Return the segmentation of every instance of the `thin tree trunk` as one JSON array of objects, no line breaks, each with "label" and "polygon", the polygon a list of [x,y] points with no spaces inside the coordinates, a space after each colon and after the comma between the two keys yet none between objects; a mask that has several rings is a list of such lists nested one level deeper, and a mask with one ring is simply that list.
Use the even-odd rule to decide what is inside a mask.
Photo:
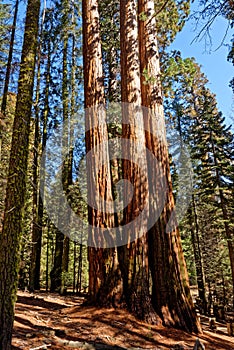
[{"label": "thin tree trunk", "polygon": [[197,216],[195,200],[194,194],[192,194],[192,208],[189,208],[189,216],[190,226],[191,238],[193,249],[195,262],[196,272],[196,276],[198,288],[198,294],[200,299],[202,303],[203,313],[207,313],[207,302],[205,284],[205,279],[202,258],[201,249],[200,245],[199,230],[198,220]]},{"label": "thin tree trunk", "polygon": [[118,99],[118,94],[116,97],[117,89],[117,83],[118,85],[117,78],[117,69],[114,63],[112,62],[116,62],[117,59],[115,50],[116,49],[112,48],[109,57],[109,70],[108,89],[108,97],[110,102],[112,102],[116,100],[117,97]]},{"label": "thin tree trunk", "polygon": [[78,243],[74,242],[73,253],[73,293],[75,293],[76,287],[76,267],[77,253],[76,244]]},{"label": "thin tree trunk", "polygon": [[[36,206],[35,210],[34,215],[34,220],[32,236],[32,249],[30,267],[30,277],[29,286],[30,290],[40,290],[40,276],[41,254],[41,244],[43,228],[44,206],[43,202],[44,198],[45,172],[45,162],[46,160],[44,156],[41,161],[40,168],[40,178],[39,183],[40,195],[37,201],[37,195],[38,194],[34,193],[34,206]],[[48,53],[46,73],[45,103],[43,115],[42,147],[42,152],[44,151],[47,143],[47,128],[49,108],[49,89],[50,81],[51,57],[51,53],[50,42],[48,42]],[[37,145],[36,137],[39,138],[39,131],[38,129],[39,125],[36,125],[35,136],[35,142]],[[37,177],[37,170],[36,168],[37,164],[34,164],[34,182]],[[38,160],[38,147],[33,151],[36,152],[36,163]],[[35,122],[38,124],[40,122],[36,120]],[[35,205],[38,201],[38,206]],[[36,191],[37,187],[33,190]]]},{"label": "thin tree trunk", "polygon": [[60,293],[61,295],[65,295],[67,291],[66,280],[68,272],[69,264],[69,257],[70,243],[70,239],[67,237],[64,238],[63,247],[62,265],[62,276]]},{"label": "thin tree trunk", "polygon": [[62,262],[63,248],[64,234],[56,228],[56,238],[54,254],[53,267],[50,273],[51,281],[50,291],[53,292],[58,291],[59,293],[61,288],[62,268]]},{"label": "thin tree trunk", "polygon": [[35,111],[35,121],[34,136],[33,159],[33,216],[32,239],[32,250],[30,262],[29,290],[33,290],[36,289],[40,289],[40,267],[41,245],[38,246],[38,233],[40,232],[40,228],[38,226],[38,207],[39,203],[38,198],[38,182],[39,160],[39,148],[40,142],[39,117],[39,113],[40,109],[39,105],[40,91],[40,86],[41,78],[40,80],[41,70],[41,53],[42,33],[46,8],[44,3],[43,19],[42,17],[40,38],[37,53],[37,81],[36,88]]},{"label": "thin tree trunk", "polygon": [[[17,18],[19,4],[19,0],[16,0],[15,7],[14,15],[11,34],[10,45],[7,63],[6,70],[5,80],[1,106],[1,114],[2,114],[1,118],[5,118],[7,103],[7,99],[9,86],[10,80],[11,68],[13,53],[14,46],[15,34]],[[0,120],[0,161],[1,163],[2,143],[2,124]]]},{"label": "thin tree trunk", "polygon": [[[144,18],[139,18],[139,36],[140,48],[142,104],[146,107],[144,116],[146,135],[146,145],[150,152],[158,159],[158,171],[161,167],[161,174],[156,171],[152,171],[152,164],[149,156],[148,158],[150,199],[151,220],[155,216],[155,223],[149,231],[149,246],[150,266],[152,277],[152,299],[156,311],[161,317],[164,324],[176,326],[184,329],[188,331],[193,331],[197,332],[201,330],[193,305],[189,287],[187,271],[183,254],[180,237],[176,222],[175,215],[169,164],[168,152],[165,133],[165,125],[162,100],[162,94],[160,80],[160,71],[155,18],[154,13],[154,0],[139,0],[138,4],[139,8],[139,14],[144,14]],[[164,203],[161,214],[158,212],[161,200]]]},{"label": "thin tree trunk", "polygon": [[[64,132],[63,139],[62,154],[66,154],[65,159],[63,165],[63,187],[66,194],[68,196],[69,187],[72,182],[72,156],[69,148],[69,138],[70,132],[68,122],[69,117],[68,92],[68,71],[67,67],[68,61],[67,63],[68,47],[68,37],[66,33],[64,36],[63,61],[63,84],[62,88],[63,110],[63,128]],[[66,287],[65,282],[68,270],[69,260],[69,239],[66,235],[63,242],[62,260],[61,273],[61,279],[60,294],[66,294]],[[68,5],[65,1],[65,6],[69,6]]]},{"label": "thin tree trunk", "polygon": [[38,231],[38,177],[38,165],[40,137],[39,128],[39,105],[38,107],[39,99],[40,78],[40,74],[39,63],[38,66],[37,84],[36,99],[35,123],[34,133],[34,137],[33,158],[33,214],[32,237],[32,252],[30,262],[29,290],[39,289],[40,284],[39,283],[40,277],[36,271],[37,270],[36,263],[37,261],[35,245],[37,241],[37,236],[36,232]]},{"label": "thin tree trunk", "polygon": [[3,123],[1,119],[5,119],[7,103],[7,99],[9,86],[11,70],[11,68],[13,53],[14,46],[15,34],[17,18],[19,2],[19,0],[16,0],[14,15],[13,24],[12,23],[12,28],[9,51],[7,64],[6,71],[2,101],[1,106],[0,125],[0,163],[2,159],[2,133]]},{"label": "thin tree trunk", "polygon": [[18,91],[13,131],[10,161],[6,195],[3,228],[0,237],[0,244],[1,248],[0,255],[0,348],[6,350],[10,350],[14,317],[14,306],[16,297],[18,278],[19,258],[22,229],[22,222],[26,188],[26,178],[28,158],[28,153],[31,113],[36,51],[37,46],[38,24],[40,5],[40,0],[28,0],[23,47],[22,51]]},{"label": "thin tree trunk", "polygon": [[10,46],[9,50],[8,59],[7,63],[5,80],[4,87],[3,95],[2,99],[1,110],[2,114],[4,115],[6,111],[7,101],[7,97],[9,86],[11,70],[12,59],[13,55],[14,46],[15,34],[16,26],[18,11],[19,4],[19,0],[16,0],[15,7],[13,22],[12,27],[11,37],[10,42]]},{"label": "thin tree trunk", "polygon": [[83,257],[83,250],[82,237],[81,240],[79,252],[78,269],[77,286],[77,292],[79,292],[80,294],[81,290],[82,274],[82,265],[83,259],[82,261]]},{"label": "thin tree trunk", "polygon": [[47,230],[46,245],[46,293],[49,289],[49,240],[50,242],[49,235],[49,229],[50,229],[49,225],[47,226],[48,232]]},{"label": "thin tree trunk", "polygon": [[[75,34],[73,31],[72,36],[72,59],[71,78],[71,123],[74,118],[75,114],[75,104],[76,106],[75,99],[75,78],[76,70],[75,51],[76,45]],[[73,266],[73,293],[75,293],[76,281],[76,242],[74,242],[74,247],[73,251],[74,255]],[[73,25],[75,24],[74,11],[74,1],[72,2],[73,6],[72,21]],[[72,127],[70,129],[70,138],[73,138],[73,134]],[[72,181],[72,163],[71,165],[71,183]]]},{"label": "thin tree trunk", "polygon": [[[69,123],[69,109],[68,64],[67,57],[68,59],[68,37],[67,33],[64,33],[63,54],[63,75],[62,90],[63,112],[63,129],[62,152],[63,162],[62,177],[63,187],[65,192],[68,197],[69,193],[69,187],[72,183],[72,165],[73,157],[72,152],[70,148],[70,141],[72,134],[71,130],[72,126]],[[56,235],[56,240],[55,257],[53,270],[51,274],[51,285],[55,290],[59,290],[61,295],[66,293],[66,282],[65,282],[68,270],[69,260],[69,238],[64,236],[58,229]],[[67,11],[68,2],[64,2],[64,10]],[[74,98],[73,94],[74,86],[72,86],[72,99]],[[74,48],[74,38],[73,40],[73,50]],[[70,121],[71,122],[73,116],[72,114]],[[65,22],[67,19],[65,17]],[[74,101],[71,102],[74,104]],[[74,108],[72,105],[72,109]],[[73,78],[73,71],[72,76]]]},{"label": "thin tree trunk", "polygon": [[[68,106],[68,95],[67,62],[68,40],[66,33],[64,37],[63,50],[63,73],[62,92],[63,114],[63,128],[62,151],[63,164],[62,173],[62,179],[63,187],[68,195],[69,177],[69,159],[70,155],[65,154],[68,152],[68,115],[69,111]],[[67,242],[68,237],[64,237],[64,235],[57,227],[56,232],[56,237],[55,254],[53,268],[51,272],[51,291],[59,291],[60,293],[64,293],[64,283],[63,279],[65,276],[66,271],[66,266],[68,266],[68,260],[69,246]],[[63,218],[59,215],[58,222],[62,222]],[[64,242],[66,239],[66,247],[64,250]],[[61,206],[61,202],[59,205]],[[65,254],[63,257],[63,253]],[[63,272],[63,268],[65,269]]]}]

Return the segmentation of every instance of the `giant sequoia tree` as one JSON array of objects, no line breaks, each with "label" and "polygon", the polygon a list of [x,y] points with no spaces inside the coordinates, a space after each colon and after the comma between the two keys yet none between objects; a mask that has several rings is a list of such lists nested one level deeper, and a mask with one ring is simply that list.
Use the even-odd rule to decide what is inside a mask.
[{"label": "giant sequoia tree", "polygon": [[[131,231],[122,229],[123,238],[123,246],[118,248],[117,252],[113,249],[114,254],[103,254],[104,250],[91,247],[89,252],[90,274],[90,292],[92,299],[96,299],[102,285],[102,297],[106,298],[115,294],[114,288],[110,291],[108,284],[110,280],[106,277],[106,273],[109,269],[117,271],[118,261],[121,273],[123,288],[122,296],[128,308],[142,318],[152,322],[157,322],[159,314],[165,324],[172,325],[183,328],[189,331],[199,331],[200,327],[196,317],[189,289],[188,277],[175,217],[169,166],[168,152],[166,144],[165,129],[160,81],[159,57],[158,53],[154,5],[153,1],[138,2],[138,11],[139,23],[137,23],[137,9],[135,1],[122,0],[120,4],[121,64],[121,83],[122,115],[123,120],[122,131],[123,140],[122,169],[123,178],[134,186],[132,201],[124,208],[122,227],[132,222]],[[103,93],[101,52],[97,3],[93,1],[83,4],[84,36],[84,68],[86,109],[88,106],[92,112],[86,113],[86,121],[88,128],[86,135],[86,147],[88,151],[107,138],[103,123],[103,114],[98,114],[97,104],[104,104]],[[89,221],[94,227],[98,224],[110,226],[115,223],[106,220],[104,215],[89,207]],[[99,175],[98,185],[100,189],[99,193],[103,192],[103,175],[105,175],[105,190],[109,191],[109,173],[104,173],[101,160],[94,160],[91,170],[95,172],[95,166],[101,166],[102,171]],[[143,222],[140,228],[134,224],[143,210],[150,202],[148,222]],[[145,144],[157,160],[161,170],[156,169],[145,149]],[[102,126],[105,133],[98,134],[99,128],[91,128],[91,118]],[[152,302],[149,297],[149,266],[153,283]],[[131,191],[131,186],[126,185],[123,193],[127,196]],[[98,243],[92,234],[92,245]],[[152,226],[153,221],[153,227],[147,233],[147,227]],[[148,192],[152,193],[151,197],[147,198]],[[143,114],[142,103],[146,108]],[[110,256],[116,260],[108,261]],[[166,196],[163,195],[166,185]],[[165,201],[162,207],[162,196]],[[104,160],[108,162],[106,155]],[[93,191],[89,190],[90,196]],[[104,199],[107,194],[103,193]]]},{"label": "giant sequoia tree", "polygon": [[[98,0],[83,0],[82,4],[83,8],[83,48],[84,70],[84,92],[85,100],[86,148],[87,153],[93,151],[93,156],[89,158],[87,165],[88,183],[88,218],[90,226],[89,235],[89,249],[88,253],[89,261],[89,292],[91,300],[100,303],[106,304],[111,302],[115,303],[116,294],[121,293],[121,286],[118,282],[119,275],[116,248],[104,248],[107,246],[112,246],[112,235],[111,230],[114,226],[114,222],[113,207],[108,209],[106,203],[111,204],[113,200],[112,193],[108,146],[108,135],[105,110],[103,72],[99,21]],[[104,144],[102,151],[98,148],[100,144]]]},{"label": "giant sequoia tree", "polygon": [[14,123],[13,129],[12,142],[6,193],[5,207],[2,231],[0,237],[0,244],[1,248],[0,259],[0,347],[5,350],[11,349],[11,338],[14,316],[14,306],[16,298],[20,244],[22,229],[22,220],[25,196],[28,150],[32,101],[34,74],[35,58],[37,42],[38,23],[40,4],[39,0],[36,1],[28,0],[23,47],[22,51],[18,91]]},{"label": "giant sequoia tree", "polygon": [[[141,95],[140,72],[139,51],[137,17],[137,7],[134,1],[126,0],[120,1],[121,55],[121,88],[122,110],[122,135],[124,144],[122,158],[123,156],[122,168],[124,180],[128,180],[124,195],[128,195],[130,192],[129,186],[134,186],[133,198],[124,210],[123,224],[128,225],[130,221],[134,223],[129,230],[123,230],[124,238],[127,244],[120,248],[120,260],[123,277],[124,287],[124,293],[128,307],[142,318],[151,322],[157,322],[157,318],[152,306],[149,294],[149,274],[148,251],[147,228],[147,218],[143,216],[141,220],[141,227],[139,227],[137,218],[146,206],[148,206],[147,199],[148,194],[147,165],[145,143],[145,138]],[[130,140],[125,145],[124,139]]]},{"label": "giant sequoia tree", "polygon": [[[159,7],[155,14],[154,0],[113,0],[113,17],[109,15],[105,29],[106,1],[101,4],[96,0],[82,0],[83,48],[83,70],[87,165],[88,199],[88,224],[89,295],[91,301],[99,305],[123,305],[142,319],[151,322],[176,326],[192,332],[200,330],[194,311],[189,290],[188,278],[175,217],[165,131],[155,17],[169,5],[175,9],[175,3],[183,7],[173,13],[186,13],[188,1],[173,0],[157,2]],[[17,280],[23,209],[25,202],[27,164],[34,70],[40,1],[28,0],[28,6],[14,126],[3,228],[0,238],[0,347],[9,350],[10,345]],[[65,123],[74,113],[75,99],[74,84],[76,77],[74,59],[75,46],[74,33],[70,34],[71,7],[70,1],[65,0],[55,4],[57,9],[46,12],[45,23],[49,29],[49,34],[43,34],[41,70],[36,101],[36,123],[42,118],[42,150],[44,150],[51,126],[56,126],[61,122],[65,131]],[[42,228],[45,217],[42,198],[38,201],[37,186],[34,201],[34,217],[39,228],[33,237],[34,246],[31,263],[31,289],[39,288]],[[68,239],[57,230],[57,247],[53,257],[55,262],[51,277],[51,289],[65,289],[62,270],[66,273],[68,265]],[[105,108],[111,101],[120,101],[120,83],[121,79],[122,126],[108,128]],[[114,182],[122,177],[124,185],[122,196],[127,206],[116,214]],[[65,193],[69,194],[72,177],[72,157],[67,157],[63,164],[63,182]],[[122,145],[122,159],[111,159],[109,137],[121,137]],[[46,285],[48,290],[49,263],[47,240]],[[63,150],[67,149],[71,136],[68,131],[69,136],[64,138]],[[170,40],[175,36],[174,18],[170,22],[174,30],[170,32]],[[111,161],[118,164],[117,175],[111,168]],[[100,9],[103,25],[100,31]],[[122,247],[116,245],[116,233],[118,243],[122,242]],[[39,124],[37,124],[37,138],[39,133]],[[45,177],[41,176],[41,182],[42,186]],[[74,262],[77,253],[74,248]],[[109,27],[114,30],[109,34]],[[144,211],[148,216],[141,216]],[[33,179],[38,182],[37,175]],[[39,203],[39,211],[35,210]]]},{"label": "giant sequoia tree", "polygon": [[[174,325],[184,328],[190,331],[199,331],[199,325],[197,321],[190,294],[186,267],[183,255],[181,243],[174,212],[175,208],[172,191],[167,144],[165,134],[165,126],[162,101],[162,94],[160,82],[160,77],[159,58],[157,45],[156,26],[154,14],[154,2],[150,0],[146,1],[139,0],[139,14],[144,13],[145,17],[139,21],[139,31],[140,53],[142,80],[141,79],[142,99],[143,105],[147,107],[145,113],[146,146],[155,155],[162,169],[162,176],[166,182],[167,190],[164,207],[158,219],[149,232],[150,264],[153,286],[152,298],[155,309],[164,320],[165,324]],[[159,198],[163,196],[163,179],[160,179],[156,171],[152,168],[150,160],[148,158],[148,164],[150,184],[150,192],[152,196],[150,200],[151,210],[150,215],[156,215],[158,208]]]}]

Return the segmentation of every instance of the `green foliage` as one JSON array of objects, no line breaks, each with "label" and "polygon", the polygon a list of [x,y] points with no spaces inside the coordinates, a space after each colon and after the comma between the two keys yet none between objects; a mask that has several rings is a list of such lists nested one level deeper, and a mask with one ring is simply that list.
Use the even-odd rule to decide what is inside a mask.
[{"label": "green foliage", "polygon": [[100,20],[100,27],[102,44],[103,66],[104,74],[105,94],[108,101],[120,101],[120,16],[119,1],[115,0],[107,1],[109,0],[104,0],[99,2]]},{"label": "green foliage", "polygon": [[157,81],[156,77],[153,76],[149,74],[148,70],[145,68],[144,67],[142,74],[144,78],[144,80],[143,84],[146,85],[152,85]]},{"label": "green foliage", "polygon": [[[73,210],[83,217],[87,215],[87,210],[77,184],[77,169],[84,152],[84,140],[83,127],[79,125],[80,129],[78,133],[77,128],[77,112],[81,111],[83,99],[81,28],[81,15],[80,11],[81,3],[65,0],[61,2],[57,1],[51,2],[51,7],[46,10],[42,34],[41,33],[42,42],[40,74],[40,95],[39,110],[41,129],[45,128],[48,131],[46,136],[47,148],[51,151],[47,165],[47,171],[51,181],[51,198],[58,204],[61,193],[55,192],[58,187],[54,180],[56,170],[52,159],[54,159],[64,151],[61,145],[56,138],[56,132],[63,132],[64,140],[71,140],[75,134],[77,138],[74,146],[71,151],[69,161],[72,160],[69,164],[72,168],[73,185],[67,186],[67,164],[68,156],[64,163],[63,184],[69,197],[68,199],[71,204]],[[74,244],[70,242],[69,264],[68,271],[64,271],[60,274],[58,266],[55,266],[55,256],[63,253],[61,248],[58,254],[55,243],[58,232],[51,224],[47,227],[49,222],[46,213],[44,213],[44,222],[42,242],[42,261],[41,268],[42,286],[50,287],[49,276],[52,277],[51,271],[59,272],[59,278],[62,279],[64,288],[72,286],[73,278],[77,277],[72,275],[73,258],[73,254],[71,250]],[[70,128],[68,135],[64,130],[68,127],[63,124],[65,119],[69,120],[68,124]]]},{"label": "green foliage", "polygon": [[140,22],[141,21],[146,21],[147,19],[148,18],[146,13],[145,12],[141,12],[139,15]]},{"label": "green foliage", "polygon": [[[166,98],[165,103],[165,109],[167,120],[180,134],[184,142],[188,145],[193,166],[194,175],[194,191],[198,230],[198,234],[200,238],[204,269],[206,281],[212,290],[216,292],[219,298],[231,301],[231,286],[230,263],[227,245],[228,242],[225,223],[231,228],[233,213],[233,202],[231,198],[231,190],[233,186],[233,147],[234,137],[230,128],[225,125],[223,116],[218,111],[215,97],[206,86],[208,80],[201,71],[199,66],[194,59],[187,58],[183,59],[179,52],[173,52],[168,59],[169,64],[165,72],[163,81]],[[187,214],[181,224],[181,230],[184,241],[185,252],[191,276],[194,276],[193,258],[189,254],[189,241],[187,237],[190,233],[191,223]],[[227,218],[223,213],[224,207],[228,213]],[[224,201],[220,200],[222,192],[224,196]],[[176,177],[172,177],[175,182]]]},{"label": "green foliage", "polygon": [[200,66],[196,62],[194,58],[182,58],[180,51],[172,51],[167,57],[163,64],[163,68],[162,79],[164,96],[167,98],[172,99],[176,97],[179,99],[187,95],[187,92],[192,91],[193,87],[198,88],[199,85],[202,86],[208,82],[201,70]]},{"label": "green foliage", "polygon": [[190,0],[182,1],[184,0],[170,0],[168,1],[162,0],[158,1],[155,1],[155,9],[157,24],[159,51],[162,53],[174,40],[178,32],[181,31],[190,12]]}]

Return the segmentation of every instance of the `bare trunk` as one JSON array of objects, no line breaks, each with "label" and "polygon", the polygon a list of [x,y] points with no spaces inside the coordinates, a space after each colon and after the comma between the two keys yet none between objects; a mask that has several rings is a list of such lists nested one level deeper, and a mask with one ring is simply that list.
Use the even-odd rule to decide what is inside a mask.
[{"label": "bare trunk", "polygon": [[70,243],[70,239],[67,237],[64,238],[63,247],[62,265],[62,273],[61,286],[60,293],[61,295],[65,295],[67,291],[67,287],[66,282],[68,272],[69,264],[69,257]]},{"label": "bare trunk", "polygon": [[[69,196],[69,187],[72,182],[72,161],[73,157],[72,152],[70,148],[70,133],[69,112],[68,71],[68,63],[67,59],[68,51],[68,37],[66,33],[64,33],[63,52],[63,71],[62,92],[63,114],[63,127],[62,150],[62,156],[63,160],[62,171],[62,180],[63,188],[67,196]],[[53,268],[51,272],[51,290],[58,290],[62,295],[66,293],[65,279],[68,271],[69,255],[69,238],[64,236],[57,228],[56,233],[56,240],[55,255],[54,264]],[[58,221],[62,223],[63,218],[59,215]],[[64,3],[65,8],[69,4]],[[68,224],[70,219],[67,216]],[[61,202],[59,205],[61,206]]]},{"label": "bare trunk", "polygon": [[[13,53],[14,46],[15,34],[17,18],[19,2],[19,0],[16,0],[15,6],[14,17],[12,27],[11,37],[10,41],[10,45],[7,63],[5,79],[1,107],[1,118],[5,118],[7,104],[7,100],[9,85],[10,80],[11,68]],[[2,157],[1,155],[2,153],[2,123],[0,118],[0,162]]]},{"label": "bare trunk", "polygon": [[15,117],[13,129],[12,143],[7,186],[3,227],[0,237],[0,244],[1,248],[0,257],[0,348],[6,350],[11,350],[11,341],[14,316],[14,307],[16,296],[18,279],[19,257],[22,228],[22,220],[25,201],[27,165],[31,114],[34,76],[38,29],[38,22],[40,6],[40,1],[36,1],[28,0],[25,28],[24,39],[22,52]]},{"label": "bare trunk", "polygon": [[195,262],[196,272],[196,276],[198,288],[198,294],[202,304],[203,312],[203,313],[207,313],[207,302],[205,284],[205,279],[203,266],[202,259],[201,249],[200,245],[199,230],[198,220],[197,216],[195,200],[194,195],[192,195],[192,208],[189,209],[190,228],[191,234],[191,238],[193,249]]},{"label": "bare trunk", "polygon": [[128,236],[123,238],[127,244],[119,248],[119,259],[123,276],[124,288],[124,293],[128,308],[142,319],[151,323],[158,323],[159,319],[153,309],[149,294],[148,246],[147,235],[147,220],[145,216],[141,222],[141,227],[139,227],[137,219],[140,214],[148,205],[147,199],[148,193],[147,168],[147,163],[145,147],[145,139],[143,117],[141,106],[140,75],[139,49],[138,44],[137,17],[137,10],[135,1],[125,0],[121,0],[120,5],[120,26],[121,30],[120,34],[121,46],[121,96],[123,105],[122,110],[123,117],[122,126],[123,147],[122,164],[123,178],[128,181],[124,191],[124,195],[126,199],[131,191],[131,186],[134,185],[133,195],[132,199],[124,210],[123,226],[131,222],[133,223],[131,230],[124,230],[123,234]]},{"label": "bare trunk", "polygon": [[[103,304],[115,304],[116,295],[121,293],[121,284],[119,277],[116,248],[105,248],[107,244],[110,246],[114,240],[111,229],[114,225],[114,215],[109,213],[112,210],[106,208],[106,202],[112,203],[112,194],[108,144],[108,134],[106,122],[106,117],[104,109],[104,92],[102,60],[99,21],[98,4],[98,0],[83,0],[83,43],[85,98],[85,105],[86,111],[85,115],[86,133],[86,152],[92,151],[95,153],[87,166],[88,198],[88,220],[90,225],[88,258],[89,260],[89,293],[91,301]],[[97,152],[97,148],[99,144],[105,145],[101,152]],[[93,190],[96,186],[97,191]],[[95,203],[92,203],[95,198]]]},{"label": "bare trunk", "polygon": [[141,80],[142,102],[143,106],[147,107],[144,112],[144,118],[146,134],[146,146],[156,158],[158,162],[158,170],[152,171],[152,163],[150,157],[148,157],[150,200],[150,219],[155,218],[155,223],[151,222],[152,226],[149,232],[149,248],[150,264],[153,286],[152,295],[152,299],[155,309],[163,320],[164,324],[176,326],[184,329],[188,331],[193,331],[197,332],[201,330],[199,323],[196,316],[190,293],[188,279],[187,271],[181,245],[180,235],[177,227],[172,189],[167,145],[165,133],[165,125],[162,100],[162,94],[160,80],[160,74],[159,57],[157,43],[156,26],[154,12],[154,1],[150,0],[139,0],[138,4],[139,8],[139,14],[144,14],[144,18],[139,18],[139,34],[141,69]]},{"label": "bare trunk", "polygon": [[83,255],[83,250],[82,239],[81,237],[81,241],[79,249],[78,267],[77,286],[77,292],[81,292],[81,287],[82,275],[82,271]]},{"label": "bare trunk", "polygon": [[[30,290],[40,290],[40,277],[41,255],[41,245],[43,228],[44,206],[43,202],[44,198],[45,174],[45,157],[43,157],[40,166],[39,188],[40,192],[39,198],[37,198],[37,173],[38,169],[37,168],[39,144],[38,137],[39,139],[39,111],[37,111],[35,123],[36,123],[35,128],[34,169],[34,182],[35,186],[34,191],[34,218],[32,236],[32,249],[30,265],[30,275],[29,286]],[[47,61],[46,76],[45,103],[43,115],[42,149],[42,153],[44,151],[47,143],[47,127],[49,107],[49,97],[50,75],[51,61],[50,43],[48,43],[48,56]]]},{"label": "bare trunk", "polygon": [[[9,84],[10,80],[11,68],[13,54],[15,34],[19,1],[17,0],[15,6],[14,16],[11,35],[9,51],[6,70],[2,100],[1,106],[0,117],[0,162],[1,166],[0,173],[0,231],[2,227],[2,223],[4,207],[3,202],[4,204],[5,193],[6,187],[5,183],[8,166],[8,160],[9,156],[5,156],[7,149],[7,155],[9,155],[10,151],[8,152],[8,146],[10,142],[11,138],[9,130],[6,126],[9,122],[9,119],[12,119],[12,125],[13,123],[13,117],[9,118],[11,114],[7,112],[7,103],[12,104],[9,94]],[[10,126],[10,130],[12,130],[12,126]],[[3,143],[7,142],[7,146]]]}]

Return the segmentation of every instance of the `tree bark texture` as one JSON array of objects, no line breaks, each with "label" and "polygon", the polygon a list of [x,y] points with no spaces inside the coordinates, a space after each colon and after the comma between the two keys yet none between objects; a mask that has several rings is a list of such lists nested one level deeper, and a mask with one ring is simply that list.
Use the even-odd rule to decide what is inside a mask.
[{"label": "tree bark texture", "polygon": [[[47,124],[49,104],[49,93],[51,56],[50,47],[50,42],[48,42],[48,53],[46,73],[45,105],[43,116],[43,124],[42,139],[40,135],[40,115],[40,108],[39,104],[40,96],[41,70],[41,60],[42,38],[43,27],[46,8],[44,8],[43,12],[37,56],[37,79],[36,86],[35,109],[35,119],[33,155],[33,214],[32,237],[32,249],[30,263],[29,284],[29,288],[31,291],[40,289],[40,278],[41,256],[41,242],[42,238],[43,216],[44,209],[43,202],[43,194],[45,177],[44,173],[45,163],[45,159],[42,160],[41,169],[39,169],[40,153],[40,144],[42,147],[42,153],[46,147],[47,137]],[[39,195],[39,191],[41,191],[41,195]]]},{"label": "tree bark texture", "polygon": [[[196,316],[190,293],[187,271],[182,249],[180,236],[176,222],[174,201],[173,197],[168,154],[165,132],[165,125],[162,100],[162,93],[160,81],[160,71],[155,18],[154,13],[154,1],[150,0],[138,0],[138,7],[139,15],[139,37],[141,69],[141,81],[142,103],[146,108],[144,114],[146,145],[149,150],[157,159],[160,172],[152,171],[152,164],[148,156],[148,167],[150,196],[150,220],[155,215],[155,222],[148,234],[149,242],[149,248],[150,268],[153,282],[152,299],[155,310],[159,314],[166,325],[171,325],[179,327],[189,331],[193,331],[197,332],[201,330],[199,323]],[[163,203],[162,209],[158,213],[159,207]]]},{"label": "tree bark texture", "polygon": [[141,107],[142,102],[141,97],[140,72],[137,17],[137,9],[135,1],[125,0],[120,0],[120,29],[121,51],[121,88],[122,110],[122,135],[123,139],[122,156],[122,165],[123,177],[127,182],[124,193],[126,200],[131,192],[131,186],[133,186],[133,192],[132,199],[124,209],[123,226],[132,222],[131,230],[124,230],[122,234],[127,235],[127,244],[119,248],[119,259],[123,276],[124,288],[124,293],[129,310],[133,312],[142,319],[151,323],[159,323],[159,318],[154,311],[151,302],[149,294],[148,242],[147,239],[147,220],[145,216],[141,222],[141,228],[137,223],[137,218],[142,211],[148,206],[148,197],[147,162],[145,146],[145,138],[143,118]]},{"label": "tree bark texture", "polygon": [[[86,153],[93,152],[93,156],[88,159],[87,166],[88,200],[88,219],[90,226],[88,242],[89,276],[89,289],[90,301],[102,304],[115,304],[121,298],[122,288],[118,266],[116,248],[104,248],[108,245],[111,246],[114,241],[111,229],[114,225],[114,215],[111,181],[108,145],[108,133],[106,121],[106,116],[104,108],[104,90],[102,60],[98,6],[98,0],[83,0],[82,4],[83,8],[83,47],[84,69],[84,93],[85,97]],[[103,146],[100,152],[99,145]],[[108,208],[106,203],[109,203]]]},{"label": "tree bark texture", "polygon": [[2,232],[0,236],[0,244],[1,248],[0,255],[0,348],[6,350],[11,350],[11,345],[12,330],[14,318],[14,307],[16,296],[18,279],[19,257],[22,227],[22,219],[25,199],[28,150],[30,127],[34,75],[38,28],[38,22],[40,6],[40,1],[36,0],[28,0],[24,38],[21,60],[20,72],[18,88],[18,92],[14,122],[9,170],[6,194],[4,218]]}]

